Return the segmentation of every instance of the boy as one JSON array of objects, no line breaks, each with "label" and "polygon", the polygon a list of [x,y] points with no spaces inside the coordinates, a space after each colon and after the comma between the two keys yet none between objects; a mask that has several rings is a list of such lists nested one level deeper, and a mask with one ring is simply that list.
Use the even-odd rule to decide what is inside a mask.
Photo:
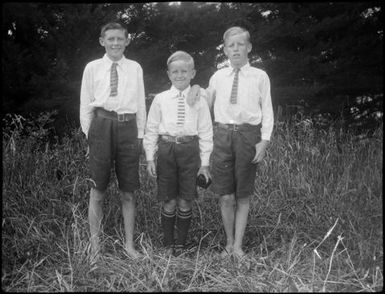
[{"label": "boy", "polygon": [[214,106],[214,146],[212,156],[212,191],[220,195],[220,208],[226,236],[226,246],[220,256],[225,257],[231,255],[240,258],[244,256],[242,245],[249,209],[250,197],[253,193],[256,170],[256,164],[262,161],[273,129],[273,112],[270,91],[270,81],[266,72],[251,66],[248,61],[248,56],[252,48],[249,32],[241,27],[231,27],[223,34],[224,51],[230,62],[230,67],[221,69],[214,73],[210,80],[206,98],[210,107]]},{"label": "boy", "polygon": [[[213,133],[210,112],[206,101],[202,99],[191,108],[186,101],[190,88],[190,81],[195,77],[194,60],[187,52],[177,51],[167,59],[168,76],[172,84],[171,88],[155,96],[149,111],[145,134],[143,143],[147,160],[147,170],[150,176],[157,177],[158,191],[158,199],[163,202],[161,217],[161,222],[164,238],[164,243],[167,253],[181,254],[185,245],[192,215],[192,200],[197,197],[196,180],[198,174],[203,174],[208,182],[210,176],[208,168],[209,160],[213,145],[212,138]],[[174,227],[176,221],[177,238],[174,245]],[[158,151],[157,168],[154,159],[154,153]]]},{"label": "boy", "polygon": [[146,116],[143,74],[142,68],[137,62],[125,58],[124,51],[130,42],[127,30],[121,24],[113,22],[102,26],[99,44],[104,47],[106,52],[104,56],[87,64],[84,71],[82,81],[80,103],[80,120],[82,129],[88,140],[89,150],[89,164],[91,175],[94,185],[91,189],[90,194],[88,216],[90,228],[91,259],[98,257],[100,246],[99,238],[103,213],[102,209],[106,189],[110,179],[111,167],[114,166],[121,194],[122,210],[125,232],[125,249],[129,257],[135,258],[140,255],[135,249],[133,239],[135,216],[135,200],[134,191],[139,188],[139,158],[144,131]]}]

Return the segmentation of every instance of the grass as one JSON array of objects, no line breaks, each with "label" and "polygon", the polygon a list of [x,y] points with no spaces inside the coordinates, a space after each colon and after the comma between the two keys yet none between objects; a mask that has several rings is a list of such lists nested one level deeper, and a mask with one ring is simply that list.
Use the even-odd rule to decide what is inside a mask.
[{"label": "grass", "polygon": [[156,186],[146,175],[143,157],[140,165],[141,189],[137,191],[136,246],[145,256],[142,260],[132,261],[123,252],[123,228],[119,196],[115,178],[111,182],[105,204],[102,241],[105,251],[103,260],[96,265],[91,265],[87,258],[89,252],[87,210],[90,181],[85,155],[86,143],[79,131],[75,130],[63,138],[50,143],[40,136],[22,136],[18,129],[3,134],[2,290],[15,292],[100,291],[189,291],[258,292],[381,291],[383,287],[383,251],[382,198],[383,130],[381,125],[367,138],[359,139],[352,133],[344,133],[332,126],[324,130],[313,125],[279,123],[276,127],[267,156],[258,169],[244,243],[247,256],[245,261],[221,260],[217,254],[225,240],[216,196],[209,191],[199,190],[200,198],[195,202],[189,240],[197,249],[186,257],[169,258],[161,251],[160,204],[155,200]]}]

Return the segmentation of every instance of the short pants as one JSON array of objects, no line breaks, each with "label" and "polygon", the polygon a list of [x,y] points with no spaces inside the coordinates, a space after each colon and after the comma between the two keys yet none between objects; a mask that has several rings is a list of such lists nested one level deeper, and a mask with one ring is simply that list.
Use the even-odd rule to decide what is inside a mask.
[{"label": "short pants", "polygon": [[198,137],[190,142],[182,143],[166,142],[160,139],[158,143],[157,175],[158,195],[158,200],[162,201],[166,201],[177,198],[188,200],[192,200],[198,197],[196,183],[197,175],[200,165],[199,144]]},{"label": "short pants", "polygon": [[119,189],[124,192],[133,192],[139,188],[139,151],[137,134],[138,134],[135,116],[128,121],[121,122],[100,116],[96,115],[93,119],[91,123],[88,135],[89,153],[89,164],[91,177],[95,184],[94,188],[101,191],[105,191],[110,180],[111,168],[114,167],[118,181]]},{"label": "short pants", "polygon": [[237,130],[226,129],[214,124],[214,148],[211,156],[212,166],[211,172],[212,178],[212,191],[221,196],[235,193],[235,198],[242,198],[247,197],[253,194],[256,172],[256,164],[250,163],[256,154],[255,146],[261,139],[260,126],[244,124],[241,128]]}]

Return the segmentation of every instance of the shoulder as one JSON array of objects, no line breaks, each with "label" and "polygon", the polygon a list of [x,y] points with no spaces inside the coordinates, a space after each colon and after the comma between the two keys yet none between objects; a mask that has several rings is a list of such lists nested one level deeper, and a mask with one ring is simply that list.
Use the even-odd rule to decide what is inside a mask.
[{"label": "shoulder", "polygon": [[131,59],[126,58],[125,57],[124,62],[128,67],[140,70],[142,70],[142,69],[141,65],[137,62]]},{"label": "shoulder", "polygon": [[249,74],[253,76],[253,77],[264,78],[268,78],[268,76],[266,72],[266,71],[263,70],[254,66],[250,66],[247,68],[248,74]]},{"label": "shoulder", "polygon": [[103,59],[102,58],[98,58],[100,59],[93,60],[87,63],[85,67],[87,69],[93,69],[98,67],[103,63]]},{"label": "shoulder", "polygon": [[164,91],[159,93],[155,95],[154,99],[154,103],[155,102],[159,104],[164,103],[164,102],[170,95],[170,90],[166,90]]},{"label": "shoulder", "polygon": [[213,73],[213,74],[210,79],[212,81],[220,80],[221,79],[227,74],[229,69],[227,68],[229,67],[226,67],[219,69]]}]

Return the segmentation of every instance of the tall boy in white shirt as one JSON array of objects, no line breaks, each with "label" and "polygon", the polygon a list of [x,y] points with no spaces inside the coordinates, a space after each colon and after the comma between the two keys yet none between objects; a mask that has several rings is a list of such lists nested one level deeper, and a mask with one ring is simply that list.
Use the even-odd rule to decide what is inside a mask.
[{"label": "tall boy in white shirt", "polygon": [[[223,34],[224,51],[230,62],[230,67],[223,68],[214,73],[209,82],[207,92],[201,90],[201,95],[207,99],[210,108],[214,106],[214,146],[212,154],[212,191],[220,195],[220,206],[226,237],[226,245],[221,254],[222,257],[233,255],[240,258],[245,254],[242,248],[242,244],[248,216],[251,195],[253,194],[257,163],[261,162],[265,155],[265,151],[271,136],[273,128],[273,111],[270,90],[270,80],[265,71],[251,66],[248,61],[248,56],[252,48],[249,32],[242,27],[231,27]],[[195,84],[193,88],[196,91]]]},{"label": "tall boy in white shirt", "polygon": [[[149,111],[143,145],[146,153],[148,174],[153,177],[157,177],[158,191],[158,199],[163,202],[161,217],[161,223],[164,237],[163,242],[168,252],[178,255],[183,252],[192,216],[192,202],[197,196],[196,178],[198,174],[203,174],[207,181],[210,177],[208,168],[210,155],[213,147],[212,134],[213,136],[211,117],[207,103],[203,98],[192,106],[185,102],[191,88],[189,83],[195,76],[194,62],[192,57],[184,51],[177,51],[168,58],[167,62],[169,78],[172,84],[171,88],[155,96]],[[174,243],[174,228],[176,222],[177,240]],[[157,150],[157,165],[154,156]]]},{"label": "tall boy in white shirt", "polygon": [[101,58],[90,62],[85,67],[82,80],[80,100],[80,121],[82,129],[88,140],[89,152],[89,165],[92,179],[94,183],[90,193],[88,216],[91,235],[90,239],[92,259],[99,256],[100,246],[99,238],[103,213],[102,209],[106,189],[110,179],[111,167],[114,166],[121,194],[122,209],[125,232],[125,250],[130,257],[136,258],[140,255],[135,249],[133,239],[136,207],[134,191],[139,188],[139,158],[144,131],[146,115],[143,74],[141,66],[135,61],[125,58],[124,51],[129,42],[127,29],[122,24],[113,22],[102,26],[99,44],[105,48],[106,54]]}]

